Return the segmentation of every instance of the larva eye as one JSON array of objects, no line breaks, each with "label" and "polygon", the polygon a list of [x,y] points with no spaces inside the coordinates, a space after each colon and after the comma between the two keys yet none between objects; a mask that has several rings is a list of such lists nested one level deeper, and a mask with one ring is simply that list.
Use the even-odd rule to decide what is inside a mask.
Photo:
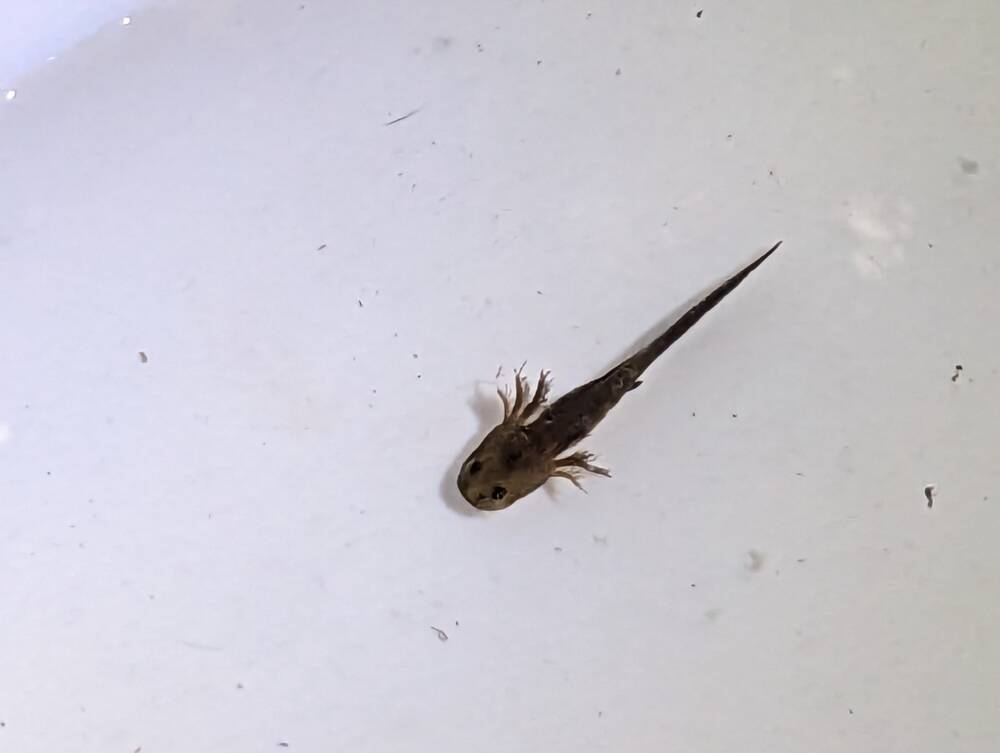
[{"label": "larva eye", "polygon": [[492,489],[491,496],[493,499],[498,501],[503,499],[506,496],[507,490],[501,486],[497,486]]}]

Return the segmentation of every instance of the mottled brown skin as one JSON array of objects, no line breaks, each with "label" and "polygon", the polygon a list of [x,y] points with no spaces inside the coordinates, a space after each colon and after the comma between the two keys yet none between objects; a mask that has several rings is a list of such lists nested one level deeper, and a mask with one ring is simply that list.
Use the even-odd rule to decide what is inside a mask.
[{"label": "mottled brown skin", "polygon": [[463,464],[457,480],[459,490],[467,501],[480,510],[499,510],[508,507],[554,477],[566,478],[580,489],[579,475],[585,471],[609,477],[609,470],[592,464],[593,456],[584,450],[562,455],[587,436],[625,394],[641,384],[639,377],[652,363],[709,311],[713,308],[782,244],[780,240],[771,249],[720,285],[647,346],[614,367],[604,375],[573,390],[549,405],[547,400],[549,389],[548,372],[542,372],[533,392],[519,369],[515,376],[515,393],[512,403],[508,392],[497,390],[504,407],[503,421],[491,430]]}]

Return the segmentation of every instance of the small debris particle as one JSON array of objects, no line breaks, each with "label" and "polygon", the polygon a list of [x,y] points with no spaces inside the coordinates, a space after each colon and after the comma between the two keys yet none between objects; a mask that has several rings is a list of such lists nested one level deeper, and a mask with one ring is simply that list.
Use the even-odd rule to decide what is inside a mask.
[{"label": "small debris particle", "polygon": [[358,299],[357,302],[359,308],[363,308],[364,306],[364,305],[361,299]]},{"label": "small debris particle", "polygon": [[733,138],[733,134],[731,133],[730,133],[726,135],[727,140],[731,140]]},{"label": "small debris particle", "polygon": [[849,708],[849,714],[851,715],[855,714],[854,713],[853,709]]},{"label": "small debris particle", "polygon": [[691,412],[691,417],[696,417],[696,412],[694,411]]},{"label": "small debris particle", "polygon": [[765,555],[755,550],[748,550],[748,556],[747,569],[753,572],[758,572],[763,568],[765,561]]},{"label": "small debris particle", "polygon": [[442,630],[434,626],[429,627],[436,633],[439,640],[445,642],[449,640],[448,635]]},{"label": "small debris particle", "polygon": [[235,687],[236,687],[237,690],[241,690],[245,688],[244,687],[242,683],[238,682]]},{"label": "small debris particle", "polygon": [[800,477],[804,477],[805,475],[804,473],[800,472],[796,472],[795,475]]},{"label": "small debris particle", "polygon": [[930,509],[933,507],[934,496],[936,495],[936,486],[932,484],[925,486],[924,490],[924,494],[926,498],[927,502],[927,508]]},{"label": "small debris particle", "polygon": [[289,744],[286,742],[279,742],[277,743],[278,747],[285,747],[285,748],[289,747]]},{"label": "small debris particle", "polygon": [[690,588],[696,588],[696,583],[691,583],[690,586]]},{"label": "small debris particle", "polygon": [[563,548],[559,546],[556,546],[552,549],[557,553],[561,553],[563,550]]},{"label": "small debris particle", "polygon": [[600,709],[597,713],[598,718],[601,718],[603,715],[603,711],[600,711]]},{"label": "small debris particle", "polygon": [[928,242],[928,248],[934,248],[934,244],[932,242]]},{"label": "small debris particle", "polygon": [[416,375],[417,379],[421,379],[422,378],[422,374],[419,373]]},{"label": "small debris particle", "polygon": [[592,538],[595,544],[607,545],[608,540],[607,536],[599,536],[593,533]]},{"label": "small debris particle", "polygon": [[536,66],[540,66],[542,64],[542,60],[538,59],[540,60],[536,60]]},{"label": "small debris particle", "polygon": [[696,18],[700,19],[701,18],[703,14],[703,10],[698,10],[696,14]]},{"label": "small debris particle", "polygon": [[138,354],[139,359],[141,363],[146,363],[148,362],[148,358],[147,354],[143,351],[139,351]]},{"label": "small debris particle", "polygon": [[495,378],[499,378],[501,375],[503,367],[504,366],[500,365],[496,373]]},{"label": "small debris particle", "polygon": [[586,19],[590,19],[592,15],[592,12],[587,12],[586,17]]},{"label": "small debris particle", "polygon": [[960,374],[963,370],[963,366],[960,364],[955,364],[955,373],[952,375],[951,380],[954,384],[959,378]]},{"label": "small debris particle", "polygon": [[391,120],[383,124],[385,126],[390,126],[398,123],[407,119],[411,117],[419,112],[420,108],[417,108],[401,116]]},{"label": "small debris particle", "polygon": [[317,247],[317,251],[321,251],[327,248],[327,244],[324,243]]},{"label": "small debris particle", "polygon": [[734,419],[738,417],[738,414],[736,413],[732,413],[731,415]]},{"label": "small debris particle", "polygon": [[974,175],[978,173],[979,169],[979,164],[974,160],[959,158],[960,166],[963,173],[970,175]]},{"label": "small debris particle", "polygon": [[540,290],[536,290],[536,294],[541,295],[543,295],[543,292]]},{"label": "small debris particle", "polygon": [[457,628],[460,624],[458,620],[455,620],[455,625]]},{"label": "small debris particle", "polygon": [[797,558],[796,562],[800,564],[804,563],[807,561],[806,558]]},{"label": "small debris particle", "polygon": [[616,77],[617,76],[621,76],[622,72],[622,70],[621,68],[617,68],[615,72]]}]

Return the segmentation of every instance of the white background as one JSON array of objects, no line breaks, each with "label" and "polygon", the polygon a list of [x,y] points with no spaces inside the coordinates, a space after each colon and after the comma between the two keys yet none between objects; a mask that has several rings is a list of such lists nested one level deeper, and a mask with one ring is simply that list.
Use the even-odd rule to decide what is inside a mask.
[{"label": "white background", "polygon": [[[43,62],[51,62],[68,52],[71,66],[79,60],[72,52],[72,47],[112,20],[120,22],[125,18],[131,19],[130,14],[153,0],[4,0],[0,5],[0,89],[12,88],[19,77]],[[170,0],[158,0],[161,6]]]},{"label": "white background", "polygon": [[[1000,442],[999,260],[1000,7],[994,2],[570,2],[178,1],[117,18],[52,61],[8,72],[19,93],[0,109],[0,751],[35,753],[322,751],[984,752],[1000,750]],[[558,483],[495,515],[472,512],[453,488],[457,464],[499,416],[494,377],[498,364],[553,368],[558,392],[598,375],[701,292],[781,238],[784,247],[658,363],[586,443],[615,475],[587,481],[589,495]]]}]

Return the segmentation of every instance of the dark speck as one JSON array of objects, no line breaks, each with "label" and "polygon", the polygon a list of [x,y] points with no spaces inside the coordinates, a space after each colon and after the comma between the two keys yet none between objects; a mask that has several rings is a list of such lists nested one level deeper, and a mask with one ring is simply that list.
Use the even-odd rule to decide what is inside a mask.
[{"label": "dark speck", "polygon": [[701,18],[703,14],[703,10],[699,10],[696,14],[696,18]]},{"label": "dark speck", "polygon": [[732,413],[731,415],[734,419],[738,417],[738,414],[736,413]]},{"label": "dark speck", "polygon": [[974,175],[978,173],[979,169],[979,165],[977,161],[961,158],[959,161],[962,172],[968,175]]},{"label": "dark speck", "polygon": [[436,633],[439,640],[445,642],[449,640],[448,635],[442,630],[433,626],[429,627]]},{"label": "dark speck", "polygon": [[317,251],[321,251],[327,248],[327,244],[324,243],[319,246],[318,245]]},{"label": "dark speck", "polygon": [[556,552],[559,553],[563,551],[563,548],[558,546],[557,546],[552,549]]},{"label": "dark speck", "polygon": [[933,504],[934,496],[936,491],[936,487],[932,484],[925,486],[924,491],[925,496],[927,500],[927,505],[928,509],[932,508]]},{"label": "dark speck", "polygon": [[617,68],[615,72],[616,77],[617,76],[620,76],[622,72],[621,68]]},{"label": "dark speck", "polygon": [[963,366],[960,364],[955,364],[955,373],[952,375],[951,380],[953,382],[957,382],[961,372],[963,371]]},{"label": "dark speck", "polygon": [[536,66],[540,66],[542,64],[542,60],[538,59],[540,60],[536,60]]},{"label": "dark speck", "polygon": [[357,300],[358,306],[359,308],[363,308],[363,303],[360,298]]},{"label": "dark speck", "polygon": [[139,351],[138,354],[139,359],[141,363],[146,363],[148,362],[148,358],[147,354],[143,351]]}]

